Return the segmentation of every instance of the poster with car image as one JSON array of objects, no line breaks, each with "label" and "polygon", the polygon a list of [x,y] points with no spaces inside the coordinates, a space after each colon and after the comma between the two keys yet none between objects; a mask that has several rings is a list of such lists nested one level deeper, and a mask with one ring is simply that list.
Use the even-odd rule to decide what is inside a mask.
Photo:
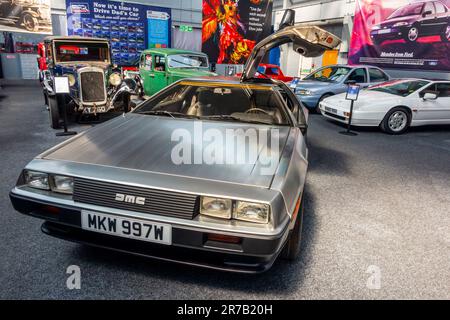
[{"label": "poster with car image", "polygon": [[349,63],[354,64],[372,64],[387,68],[413,69],[450,71],[450,0],[429,0],[423,1],[411,0],[357,0],[353,31],[351,41],[349,53]]},{"label": "poster with car image", "polygon": [[87,37],[96,37],[110,40],[113,63],[123,66],[135,64],[141,52],[147,48],[170,47],[171,31],[171,9],[167,8],[123,2],[100,0],[98,1],[94,0],[78,1],[66,0],[68,33],[70,35],[75,35]]},{"label": "poster with car image", "polygon": [[50,0],[0,0],[0,31],[37,33],[40,34],[52,34],[52,29],[50,7]]}]

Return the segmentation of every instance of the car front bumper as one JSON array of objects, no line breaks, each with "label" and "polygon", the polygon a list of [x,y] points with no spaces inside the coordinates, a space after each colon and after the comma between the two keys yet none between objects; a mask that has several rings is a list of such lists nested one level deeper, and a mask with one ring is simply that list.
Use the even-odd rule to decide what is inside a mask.
[{"label": "car front bumper", "polygon": [[217,234],[221,232],[186,228],[172,225],[172,242],[170,246],[114,236],[85,230],[81,228],[81,214],[82,208],[63,205],[45,200],[39,200],[16,193],[13,189],[10,193],[10,198],[14,209],[21,213],[45,220],[41,228],[44,233],[59,238],[75,242],[151,258],[224,271],[247,273],[259,273],[267,271],[273,264],[283,248],[289,234],[287,222],[279,235],[265,238],[260,236],[254,237],[247,235],[226,233],[226,235],[240,237],[240,242],[236,244],[208,240],[208,234]]},{"label": "car front bumper", "polygon": [[395,27],[397,28],[390,28],[371,31],[370,36],[372,39],[380,41],[383,40],[393,40],[402,39],[405,33],[405,28],[399,28]]},{"label": "car front bumper", "polygon": [[310,109],[315,109],[317,106],[319,102],[320,98],[320,96],[308,95],[302,95],[296,94],[297,98],[301,101],[304,106]]},{"label": "car front bumper", "polygon": [[[322,101],[319,105],[320,112],[326,118],[346,124],[349,122],[349,117],[350,109],[342,106],[338,106]],[[382,116],[377,113],[372,113],[365,115],[361,112],[357,110],[353,110],[351,126],[378,126],[382,120]]]}]

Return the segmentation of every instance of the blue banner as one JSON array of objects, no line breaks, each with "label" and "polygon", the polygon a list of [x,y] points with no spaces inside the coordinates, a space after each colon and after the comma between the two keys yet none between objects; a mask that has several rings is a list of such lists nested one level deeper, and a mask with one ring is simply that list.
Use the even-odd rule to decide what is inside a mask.
[{"label": "blue banner", "polygon": [[170,47],[171,43],[171,9],[167,8],[130,3],[102,0],[85,0],[78,1],[66,0],[68,34],[87,37],[92,37],[108,39],[110,41],[112,54],[113,62],[119,65],[131,65],[137,62],[142,51],[147,48],[161,48]]}]

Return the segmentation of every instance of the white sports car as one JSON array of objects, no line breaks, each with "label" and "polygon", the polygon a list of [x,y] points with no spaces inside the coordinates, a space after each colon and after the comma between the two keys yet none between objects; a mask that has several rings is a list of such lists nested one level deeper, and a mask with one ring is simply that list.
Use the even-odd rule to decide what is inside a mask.
[{"label": "white sports car", "polygon": [[[450,81],[439,80],[409,79],[398,79],[385,82],[361,91],[358,98],[354,103],[352,126],[378,126],[385,132],[391,134],[402,134],[411,126],[438,124],[450,124]],[[348,123],[350,112],[350,101],[346,99],[346,93],[324,99],[319,105],[322,116],[344,123]]]}]

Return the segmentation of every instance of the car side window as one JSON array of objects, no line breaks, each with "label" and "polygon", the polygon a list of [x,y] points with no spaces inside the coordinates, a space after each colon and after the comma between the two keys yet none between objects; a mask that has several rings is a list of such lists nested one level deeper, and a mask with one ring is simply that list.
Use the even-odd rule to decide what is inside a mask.
[{"label": "car side window", "polygon": [[431,14],[434,14],[435,13],[435,9],[433,3],[431,2],[427,2],[424,7],[423,11],[424,13],[427,12],[431,12]]},{"label": "car side window", "polygon": [[166,69],[165,58],[164,56],[156,55],[155,57],[155,61],[154,70],[156,71],[160,71],[164,72]]},{"label": "car side window", "polygon": [[385,73],[378,69],[374,68],[369,68],[370,83],[371,82],[383,82],[388,80],[389,79],[387,75]]},{"label": "car side window", "polygon": [[147,54],[142,56],[142,62],[141,60],[142,66],[145,70],[150,71],[152,67],[152,56],[151,54]]},{"label": "car side window", "polygon": [[441,14],[446,12],[446,9],[443,4],[439,2],[435,2],[436,12],[437,14]]},{"label": "car side window", "polygon": [[364,68],[359,68],[357,69],[356,69],[348,76],[347,81],[354,81],[357,83],[366,83],[367,81],[367,77],[366,72]]},{"label": "car side window", "polygon": [[430,85],[424,89],[419,93],[419,97],[422,98],[424,97],[425,93],[436,93],[436,84],[432,84]]},{"label": "car side window", "polygon": [[444,97],[450,97],[450,83],[438,83],[436,86],[436,91],[438,92],[438,96],[439,98]]}]

